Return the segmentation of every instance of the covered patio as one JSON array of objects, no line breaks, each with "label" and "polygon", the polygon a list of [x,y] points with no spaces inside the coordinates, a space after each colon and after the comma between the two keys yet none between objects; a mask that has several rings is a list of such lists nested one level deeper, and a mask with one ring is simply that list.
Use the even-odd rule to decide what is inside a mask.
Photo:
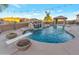
[{"label": "covered patio", "polygon": [[54,17],[54,24],[66,24],[66,20],[68,18],[64,16],[57,16],[59,17]]}]

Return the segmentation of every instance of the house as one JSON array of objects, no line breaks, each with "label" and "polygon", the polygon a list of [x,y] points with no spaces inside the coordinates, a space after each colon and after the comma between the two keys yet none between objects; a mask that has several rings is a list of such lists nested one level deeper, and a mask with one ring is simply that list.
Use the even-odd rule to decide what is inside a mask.
[{"label": "house", "polygon": [[31,20],[27,18],[20,18],[20,22],[30,22]]},{"label": "house", "polygon": [[0,24],[6,24],[6,21],[5,23],[1,17],[0,19]]},{"label": "house", "polygon": [[11,23],[14,22],[19,23],[20,22],[20,18],[18,17],[6,17],[2,19],[4,20],[3,21]]}]

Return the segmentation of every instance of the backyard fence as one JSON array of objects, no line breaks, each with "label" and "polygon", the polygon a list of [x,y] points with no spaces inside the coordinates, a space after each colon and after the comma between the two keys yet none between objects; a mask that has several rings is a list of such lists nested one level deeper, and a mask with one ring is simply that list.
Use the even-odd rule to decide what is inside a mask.
[{"label": "backyard fence", "polygon": [[27,27],[28,25],[28,23],[24,22],[20,22],[22,23],[16,23],[4,24],[0,24],[0,32],[6,31],[9,30],[13,30],[18,29],[23,27]]}]

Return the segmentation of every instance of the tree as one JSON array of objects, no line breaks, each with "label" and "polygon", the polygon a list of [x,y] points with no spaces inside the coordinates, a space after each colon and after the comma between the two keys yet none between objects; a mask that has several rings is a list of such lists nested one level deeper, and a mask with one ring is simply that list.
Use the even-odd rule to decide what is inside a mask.
[{"label": "tree", "polygon": [[[0,12],[1,12],[7,8],[8,6],[8,4],[0,4]],[[0,34],[2,32],[0,29]]]},{"label": "tree", "polygon": [[4,11],[8,6],[8,4],[0,4],[0,12]]},{"label": "tree", "polygon": [[46,15],[44,19],[44,22],[49,23],[51,23],[53,21],[51,15],[50,17],[50,13],[46,11],[45,10]]}]

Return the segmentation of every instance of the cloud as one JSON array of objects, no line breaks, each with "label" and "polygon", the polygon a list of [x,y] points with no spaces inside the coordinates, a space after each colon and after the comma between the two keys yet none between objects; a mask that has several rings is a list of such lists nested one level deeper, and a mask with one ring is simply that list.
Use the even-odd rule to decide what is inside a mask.
[{"label": "cloud", "polygon": [[14,12],[16,13],[12,12],[2,12],[4,13],[0,13],[0,16],[1,18],[6,17],[15,17],[28,18],[36,18],[41,19],[45,16],[41,13],[37,13],[31,12]]},{"label": "cloud", "polygon": [[32,15],[40,15],[40,13],[32,13]]},{"label": "cloud", "polygon": [[22,7],[18,4],[14,4],[12,5],[18,8],[20,8]]},{"label": "cloud", "polygon": [[75,15],[79,14],[79,11],[74,11],[73,14]]},{"label": "cloud", "polygon": [[57,12],[62,12],[64,10],[57,10]]}]

